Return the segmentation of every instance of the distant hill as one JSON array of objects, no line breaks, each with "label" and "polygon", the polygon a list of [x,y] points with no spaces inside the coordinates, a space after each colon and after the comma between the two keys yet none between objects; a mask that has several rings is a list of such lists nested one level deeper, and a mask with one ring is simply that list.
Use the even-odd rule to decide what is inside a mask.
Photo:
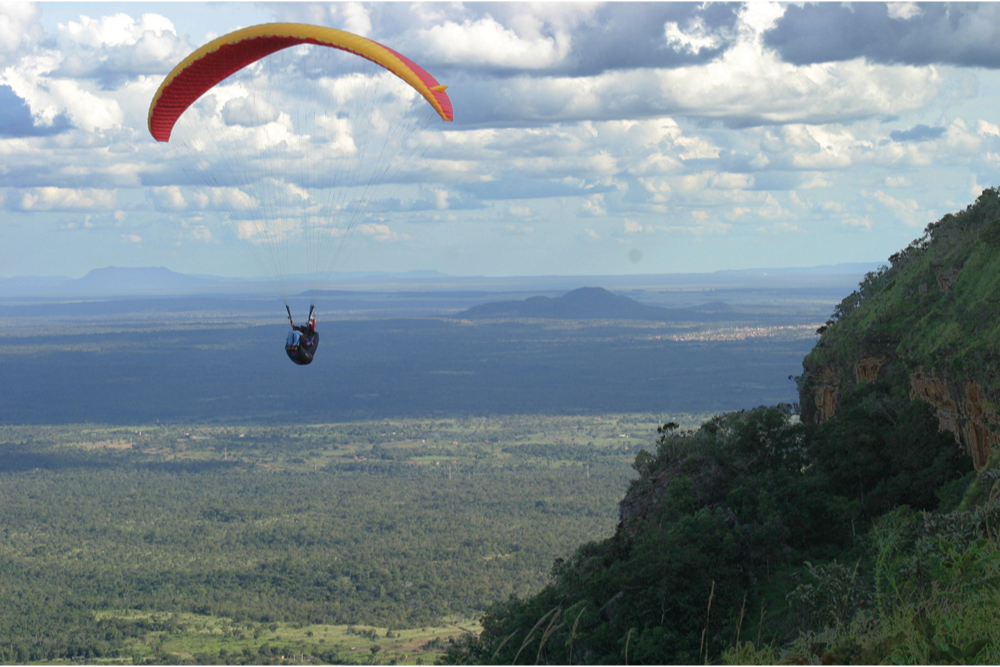
[{"label": "distant hill", "polygon": [[177,273],[164,267],[128,268],[110,266],[92,270],[82,278],[71,281],[64,285],[64,290],[76,290],[82,293],[119,294],[128,294],[158,292],[173,292],[181,290],[195,289],[215,284],[219,281]]},{"label": "distant hill", "polygon": [[453,317],[464,319],[501,319],[524,318],[561,319],[602,319],[668,321],[709,321],[732,318],[734,311],[728,304],[717,302],[691,308],[681,308],[671,309],[643,304],[626,296],[617,295],[598,287],[586,287],[573,290],[559,297],[534,296],[522,301],[501,301],[482,304],[458,313]]},{"label": "distant hill", "polygon": [[625,296],[616,295],[602,288],[596,287],[583,287],[559,297],[534,296],[522,301],[503,301],[487,303],[473,307],[456,315],[461,318],[470,319],[515,318],[593,319],[622,319],[659,320],[664,318],[668,313],[667,309],[645,305]]}]

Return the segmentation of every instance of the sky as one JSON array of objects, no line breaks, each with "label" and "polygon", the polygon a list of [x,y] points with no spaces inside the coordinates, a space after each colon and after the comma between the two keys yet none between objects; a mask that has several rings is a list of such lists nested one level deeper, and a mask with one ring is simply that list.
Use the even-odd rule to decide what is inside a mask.
[{"label": "sky", "polygon": [[[337,271],[438,271],[459,276],[655,274],[883,261],[921,235],[925,225],[971,204],[984,188],[1000,186],[1000,4],[861,3],[857,4],[517,3],[50,3],[0,2],[0,276],[79,276],[102,266],[164,266],[185,274],[257,276],[258,237],[242,208],[223,203],[274,200],[256,226],[273,224],[294,259],[307,244],[285,203],[306,202],[310,223],[338,242]],[[361,144],[356,117],[337,106],[354,94],[343,78],[303,67],[301,76],[270,77],[284,91],[255,123],[238,118],[256,77],[212,91],[180,119],[219,141],[192,157],[192,144],[155,142],[146,127],[150,101],[170,70],[199,46],[233,30],[266,22],[304,22],[339,28],[385,44],[419,64],[444,85],[454,105],[454,121],[421,124],[407,140],[422,147],[376,191],[363,194],[355,187],[333,203],[291,169],[279,176],[258,174],[219,184],[214,159],[229,159],[228,144],[275,151],[280,164],[293,164],[308,143],[346,166]],[[325,139],[303,129],[292,113],[308,101],[325,109],[318,124],[333,133]],[[336,212],[364,195],[370,199],[365,214],[346,224]],[[420,112],[421,97],[398,95],[399,113]]]}]

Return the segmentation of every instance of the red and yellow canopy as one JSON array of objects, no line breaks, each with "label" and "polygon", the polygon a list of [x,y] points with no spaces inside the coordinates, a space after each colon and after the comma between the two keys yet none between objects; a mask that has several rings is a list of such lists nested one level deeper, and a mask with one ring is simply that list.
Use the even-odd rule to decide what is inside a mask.
[{"label": "red and yellow canopy", "polygon": [[198,49],[176,66],[168,75],[155,94],[148,113],[148,130],[157,141],[168,141],[175,124],[184,111],[206,92],[227,77],[250,64],[277,51],[301,44],[312,44],[344,50],[374,62],[402,79],[420,93],[446,122],[453,120],[453,108],[444,86],[417,64],[390,48],[358,35],[327,27],[293,23],[270,23],[238,30],[216,39]]}]

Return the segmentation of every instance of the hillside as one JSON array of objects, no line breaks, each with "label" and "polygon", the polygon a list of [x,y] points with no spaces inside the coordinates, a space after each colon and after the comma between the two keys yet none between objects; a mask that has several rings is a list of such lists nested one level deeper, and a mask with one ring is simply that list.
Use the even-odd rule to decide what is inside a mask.
[{"label": "hillside", "polygon": [[887,265],[867,275],[856,291],[842,301],[825,327],[815,349],[803,360],[804,372],[799,381],[803,420],[819,424],[837,412],[840,398],[861,380],[887,380],[933,405],[941,427],[952,433],[981,468],[998,441],[1000,425],[995,408],[1000,389],[1000,192],[989,188],[973,205],[927,226],[924,234],[903,250],[890,257]]},{"label": "hillside", "polygon": [[584,545],[554,564],[550,586],[532,597],[493,605],[483,619],[483,632],[450,651],[455,663],[519,664],[995,664],[1000,659],[1000,460],[994,453],[998,429],[995,401],[1000,392],[1000,192],[990,189],[966,209],[927,226],[926,233],[865,278],[835,309],[797,379],[802,404],[799,416],[791,405],[766,406],[723,414],[688,432],[664,423],[658,441],[635,457],[636,477],[619,505],[619,524],[611,537]]}]

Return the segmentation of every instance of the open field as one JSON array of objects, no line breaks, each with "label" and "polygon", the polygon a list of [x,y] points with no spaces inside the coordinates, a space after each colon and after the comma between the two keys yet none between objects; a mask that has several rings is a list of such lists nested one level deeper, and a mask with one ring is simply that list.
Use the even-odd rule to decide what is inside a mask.
[{"label": "open field", "polygon": [[443,619],[440,625],[408,629],[400,629],[363,625],[329,625],[325,624],[236,622],[232,619],[187,613],[160,614],[146,612],[120,611],[96,613],[95,617],[100,620],[114,619],[138,627],[136,635],[123,642],[119,655],[89,659],[90,664],[140,664],[150,662],[217,664],[300,664],[307,661],[340,664],[433,664],[444,652],[449,642],[465,634],[480,632],[481,626],[473,619]]}]

